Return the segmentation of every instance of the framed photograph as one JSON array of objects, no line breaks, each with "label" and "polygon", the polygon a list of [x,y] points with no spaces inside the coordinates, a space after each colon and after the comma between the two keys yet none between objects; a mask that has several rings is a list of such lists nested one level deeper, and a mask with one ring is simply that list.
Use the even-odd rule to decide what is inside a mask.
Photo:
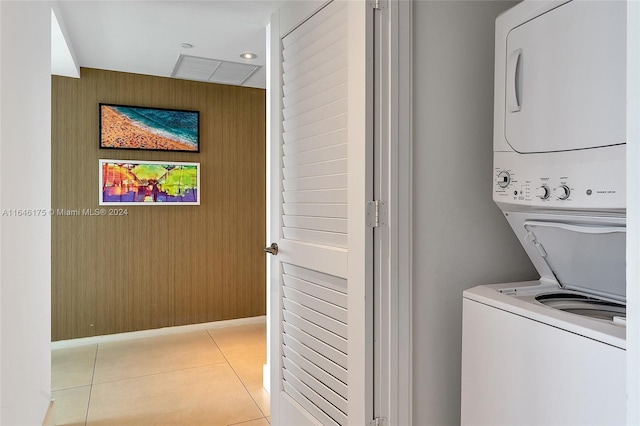
[{"label": "framed photograph", "polygon": [[118,105],[99,103],[100,121],[100,148],[156,150],[199,152],[199,111],[191,111]]},{"label": "framed photograph", "polygon": [[99,159],[99,205],[200,205],[200,163],[143,161],[135,160],[117,160]]}]

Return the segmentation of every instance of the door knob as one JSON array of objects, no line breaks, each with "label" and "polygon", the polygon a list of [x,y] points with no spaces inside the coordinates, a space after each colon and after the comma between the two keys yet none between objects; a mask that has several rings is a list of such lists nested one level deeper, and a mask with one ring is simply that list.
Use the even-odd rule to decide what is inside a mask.
[{"label": "door knob", "polygon": [[277,255],[278,253],[278,247],[277,243],[272,243],[271,246],[263,248],[266,253],[270,253],[272,255]]}]

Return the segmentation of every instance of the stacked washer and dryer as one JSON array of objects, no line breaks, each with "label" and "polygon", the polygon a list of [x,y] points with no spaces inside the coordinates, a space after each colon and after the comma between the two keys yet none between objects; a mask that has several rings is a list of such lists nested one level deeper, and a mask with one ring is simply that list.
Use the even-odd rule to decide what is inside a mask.
[{"label": "stacked washer and dryer", "polygon": [[626,286],[625,271],[626,201],[625,187],[626,9],[625,1],[524,1],[499,16],[496,22],[494,141],[494,198],[540,275],[537,281],[478,286],[463,292],[462,417],[463,425],[559,425],[624,424],[626,420],[625,349]]}]

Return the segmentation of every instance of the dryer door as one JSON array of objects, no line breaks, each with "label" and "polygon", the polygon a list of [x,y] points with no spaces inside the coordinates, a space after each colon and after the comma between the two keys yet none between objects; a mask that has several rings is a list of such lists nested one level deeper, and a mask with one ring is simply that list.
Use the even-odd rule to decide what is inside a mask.
[{"label": "dryer door", "polygon": [[523,153],[562,151],[597,147],[625,143],[626,6],[624,1],[587,1],[573,0],[549,11],[511,30],[507,36],[505,96],[505,138],[515,151]]}]

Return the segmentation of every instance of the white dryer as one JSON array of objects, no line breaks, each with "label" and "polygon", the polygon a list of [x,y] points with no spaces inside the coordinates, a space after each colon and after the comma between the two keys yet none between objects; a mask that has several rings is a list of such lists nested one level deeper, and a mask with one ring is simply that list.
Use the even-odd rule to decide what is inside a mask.
[{"label": "white dryer", "polygon": [[625,338],[626,294],[625,265],[626,223],[625,157],[626,5],[621,1],[524,1],[497,18],[496,25],[495,97],[494,124],[494,198],[541,276],[538,281],[478,286],[463,293],[462,418],[463,425],[609,425],[626,423]]}]

